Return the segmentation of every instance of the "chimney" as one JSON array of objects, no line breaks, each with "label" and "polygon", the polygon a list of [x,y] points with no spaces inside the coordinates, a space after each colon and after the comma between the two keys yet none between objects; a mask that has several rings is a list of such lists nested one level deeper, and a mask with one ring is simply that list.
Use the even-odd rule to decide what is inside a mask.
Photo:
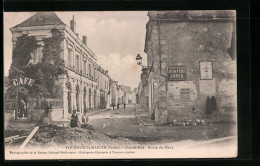
[{"label": "chimney", "polygon": [[82,40],[85,45],[87,45],[87,36],[82,36],[83,39]]},{"label": "chimney", "polygon": [[73,18],[70,22],[70,28],[75,34],[76,32],[76,23],[74,19],[74,15],[73,14]]}]

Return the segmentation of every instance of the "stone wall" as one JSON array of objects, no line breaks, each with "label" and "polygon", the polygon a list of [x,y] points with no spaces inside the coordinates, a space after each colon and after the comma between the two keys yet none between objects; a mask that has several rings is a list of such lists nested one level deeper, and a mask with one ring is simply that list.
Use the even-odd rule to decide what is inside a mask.
[{"label": "stone wall", "polygon": [[[153,104],[149,111],[154,110],[155,112],[155,122],[158,124],[166,123],[175,119],[184,119],[188,120],[196,118],[199,118],[205,114],[206,96],[215,96],[218,104],[218,108],[222,110],[223,102],[227,100],[230,101],[228,105],[233,106],[237,105],[234,101],[236,96],[236,91],[230,91],[230,95],[225,92],[229,91],[224,87],[231,87],[236,89],[235,72],[235,62],[231,60],[228,50],[231,45],[232,33],[234,30],[234,23],[230,21],[164,21],[149,21],[147,33],[150,34],[147,46],[148,63],[149,65],[153,64],[153,74],[149,74],[149,84],[154,84]],[[168,75],[168,66],[185,66],[186,72],[186,79],[182,81],[169,81],[167,77]],[[200,62],[202,61],[211,62],[213,70],[213,80],[200,80]],[[182,99],[180,93],[180,89],[189,89],[189,99]]]}]

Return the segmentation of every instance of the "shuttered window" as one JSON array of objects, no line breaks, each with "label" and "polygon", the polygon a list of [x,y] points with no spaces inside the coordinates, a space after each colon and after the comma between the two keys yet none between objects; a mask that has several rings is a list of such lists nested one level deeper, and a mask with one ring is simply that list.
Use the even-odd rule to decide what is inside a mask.
[{"label": "shuttered window", "polygon": [[180,89],[180,96],[181,100],[190,100],[190,89],[188,88],[184,89]]}]

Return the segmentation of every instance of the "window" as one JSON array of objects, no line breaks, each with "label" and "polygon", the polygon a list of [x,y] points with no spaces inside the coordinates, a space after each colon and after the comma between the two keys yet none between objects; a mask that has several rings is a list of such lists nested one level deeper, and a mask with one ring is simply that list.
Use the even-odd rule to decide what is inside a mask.
[{"label": "window", "polygon": [[72,54],[72,49],[68,48],[68,59],[67,57],[68,62],[67,63],[70,68],[71,66],[71,62],[72,62],[71,58]]},{"label": "window", "polygon": [[91,79],[91,64],[89,64],[89,76]]},{"label": "window", "polygon": [[84,61],[83,74],[86,75],[86,60],[84,60]]},{"label": "window", "polygon": [[76,70],[79,71],[79,55],[77,55],[76,58]]},{"label": "window", "polygon": [[190,89],[188,88],[184,89],[180,89],[180,98],[183,100],[190,100]]},{"label": "window", "polygon": [[94,67],[94,79],[96,79],[96,69]]}]

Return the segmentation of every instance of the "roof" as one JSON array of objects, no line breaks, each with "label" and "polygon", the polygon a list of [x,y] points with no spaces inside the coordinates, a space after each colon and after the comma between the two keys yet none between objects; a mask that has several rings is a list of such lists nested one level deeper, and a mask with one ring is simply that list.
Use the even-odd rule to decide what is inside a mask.
[{"label": "roof", "polygon": [[236,14],[237,13],[233,10],[200,10],[202,11],[195,10],[185,11],[187,10],[181,11],[183,10],[178,10],[174,11],[150,11],[149,10],[148,15],[150,18],[159,19],[157,18],[164,19],[170,19],[177,20],[181,19],[188,20],[193,20],[208,19],[212,20],[217,19],[222,19],[235,18]]},{"label": "roof", "polygon": [[22,27],[35,26],[52,25],[63,24],[65,25],[60,19],[54,12],[37,12],[37,13],[23,22],[15,26],[16,27]]}]

